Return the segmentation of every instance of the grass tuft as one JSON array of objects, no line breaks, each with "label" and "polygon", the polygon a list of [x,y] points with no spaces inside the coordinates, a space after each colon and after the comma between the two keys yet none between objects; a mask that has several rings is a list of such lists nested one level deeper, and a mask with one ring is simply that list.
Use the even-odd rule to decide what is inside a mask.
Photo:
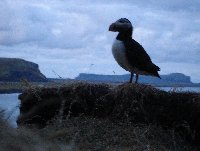
[{"label": "grass tuft", "polygon": [[17,122],[19,126],[26,126],[33,127],[33,125],[40,128],[39,135],[46,140],[56,142],[61,142],[65,144],[70,144],[72,150],[135,150],[139,151],[146,150],[172,150],[176,151],[199,150],[200,132],[200,94],[187,92],[183,93],[174,91],[168,92],[162,91],[150,86],[138,84],[125,84],[116,86],[105,84],[96,84],[90,83],[79,82],[67,84],[61,87],[36,89],[34,93],[30,89],[19,96],[21,102],[20,111],[20,115]]}]

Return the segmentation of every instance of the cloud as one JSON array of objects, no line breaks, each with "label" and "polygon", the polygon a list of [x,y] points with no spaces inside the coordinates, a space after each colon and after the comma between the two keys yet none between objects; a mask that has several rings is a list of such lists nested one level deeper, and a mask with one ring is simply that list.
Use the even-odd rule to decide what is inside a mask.
[{"label": "cloud", "polygon": [[[57,71],[62,77],[73,77],[82,72],[90,72],[106,74],[113,74],[113,70],[118,74],[127,73],[121,69],[114,60],[111,53],[111,45],[117,33],[108,32],[108,26],[113,22],[121,17],[125,17],[132,21],[134,28],[133,38],[141,43],[156,64],[161,67],[161,73],[166,73],[175,72],[172,68],[175,63],[177,66],[176,71],[183,71],[187,74],[194,73],[194,79],[200,81],[200,73],[194,69],[190,69],[189,64],[196,68],[200,63],[199,57],[200,39],[200,24],[199,20],[200,16],[200,2],[197,0],[188,1],[184,0],[173,0],[161,1],[151,0],[147,3],[145,0],[137,1],[136,0],[130,1],[112,0],[108,2],[104,0],[99,1],[83,0],[85,1],[77,0],[76,2],[71,0],[66,1],[58,0],[47,1],[33,0],[28,1],[22,0],[2,0],[0,3],[0,57],[14,57],[23,58],[38,63],[45,74],[50,77],[55,77],[53,70]],[[91,69],[90,64],[94,64]]]}]

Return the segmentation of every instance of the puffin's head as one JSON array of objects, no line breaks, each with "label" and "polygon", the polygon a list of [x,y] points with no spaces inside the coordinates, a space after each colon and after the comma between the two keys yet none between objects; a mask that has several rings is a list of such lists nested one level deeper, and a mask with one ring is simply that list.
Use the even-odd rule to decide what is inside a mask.
[{"label": "puffin's head", "polygon": [[109,26],[109,31],[116,32],[130,32],[131,30],[131,33],[133,28],[131,23],[128,19],[124,18],[122,18],[113,23]]}]

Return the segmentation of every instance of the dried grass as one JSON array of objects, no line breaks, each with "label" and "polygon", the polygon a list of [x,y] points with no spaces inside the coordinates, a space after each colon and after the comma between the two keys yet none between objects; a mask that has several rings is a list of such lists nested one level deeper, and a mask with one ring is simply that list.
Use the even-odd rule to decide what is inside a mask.
[{"label": "dried grass", "polygon": [[41,133],[36,129],[28,129],[24,127],[21,127],[17,129],[11,127],[3,117],[3,112],[0,112],[0,151],[56,151],[71,151],[72,146],[70,144],[66,144],[63,142],[59,142],[55,143],[44,138],[39,135]]},{"label": "dried grass", "polygon": [[60,141],[72,144],[72,150],[127,150],[133,151],[148,150],[160,150],[164,151],[171,150],[178,151],[199,150],[200,130],[200,94],[196,93],[166,92],[156,89],[152,86],[131,84],[126,84],[115,86],[104,84],[96,84],[79,82],[54,88],[41,88],[36,90],[37,95],[33,94],[33,91],[27,91],[18,97],[21,99],[20,116],[18,120],[18,125],[36,125],[41,128],[40,132],[40,136],[51,141]]}]

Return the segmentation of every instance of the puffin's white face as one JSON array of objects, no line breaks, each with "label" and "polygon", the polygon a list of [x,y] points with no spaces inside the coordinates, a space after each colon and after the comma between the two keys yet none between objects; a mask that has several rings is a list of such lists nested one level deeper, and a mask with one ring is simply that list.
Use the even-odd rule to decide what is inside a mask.
[{"label": "puffin's white face", "polygon": [[128,31],[133,28],[131,23],[128,19],[124,18],[122,18],[118,20],[110,25],[109,30],[109,31],[116,32],[124,32]]}]

